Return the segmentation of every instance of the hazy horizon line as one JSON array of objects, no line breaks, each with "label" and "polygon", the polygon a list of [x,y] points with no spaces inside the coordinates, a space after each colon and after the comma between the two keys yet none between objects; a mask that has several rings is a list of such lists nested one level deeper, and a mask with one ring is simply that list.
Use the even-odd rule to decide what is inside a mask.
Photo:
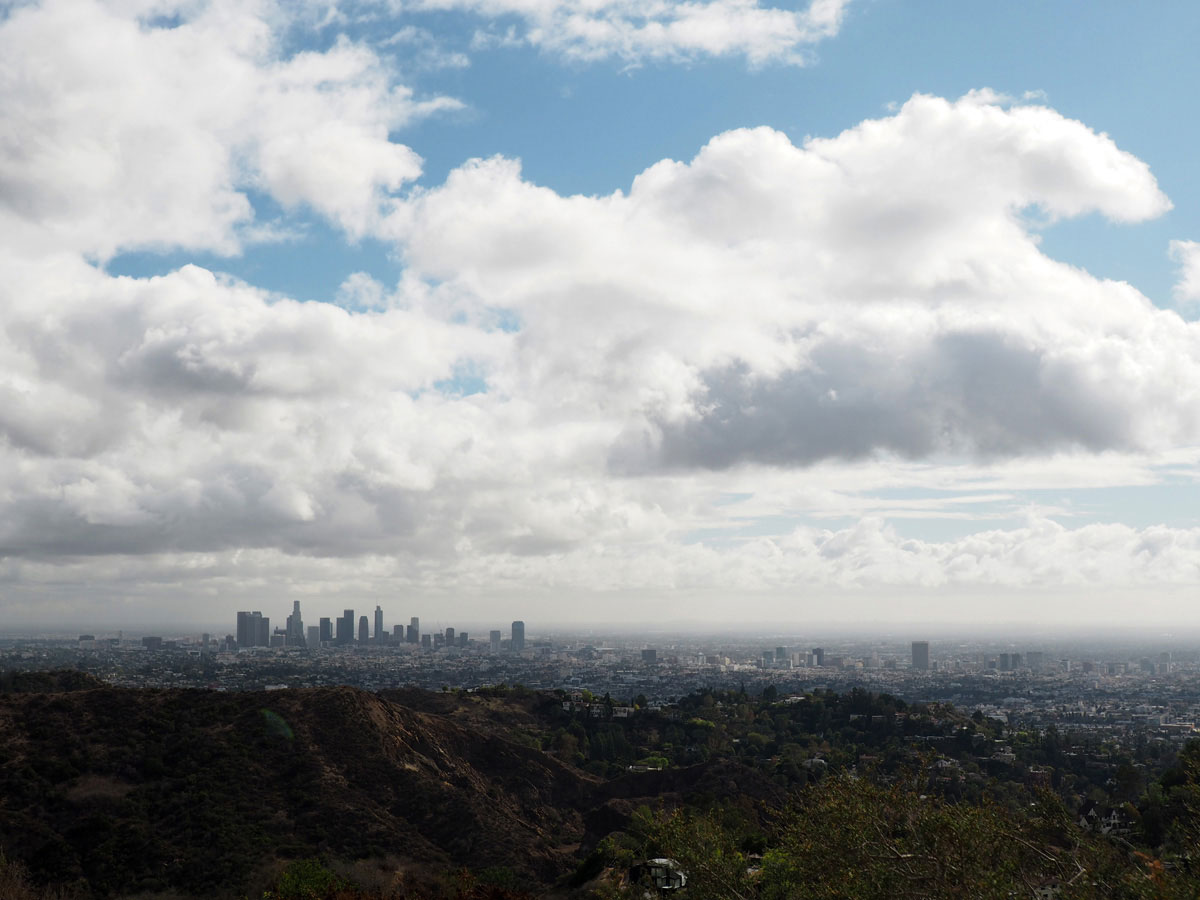
[{"label": "hazy horizon line", "polygon": [[[482,625],[472,622],[450,625],[460,633],[485,637],[493,629],[508,635],[510,622],[525,621],[526,640],[564,638],[668,639],[672,638],[789,639],[807,642],[868,639],[903,643],[916,640],[958,641],[975,639],[1068,640],[1074,643],[1098,639],[1200,640],[1200,623],[1189,625],[1095,623],[1086,625],[1059,623],[1026,623],[996,620],[976,623],[950,622],[877,623],[870,625],[832,621],[827,623],[751,622],[732,624],[715,620],[672,624],[631,622],[613,623],[526,620]],[[61,622],[10,626],[0,629],[0,640],[54,638],[92,634],[101,639],[127,632],[128,636],[198,637],[206,633],[216,638],[236,632],[233,623],[128,623],[65,625]],[[422,618],[423,633],[440,633],[448,626],[442,621]],[[305,625],[315,625],[320,617],[316,617]]]}]

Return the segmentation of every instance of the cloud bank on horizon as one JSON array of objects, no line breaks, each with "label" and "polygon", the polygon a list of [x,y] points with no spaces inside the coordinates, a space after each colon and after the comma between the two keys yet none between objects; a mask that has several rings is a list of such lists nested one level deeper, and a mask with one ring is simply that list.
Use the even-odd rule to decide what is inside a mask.
[{"label": "cloud bank on horizon", "polygon": [[[890,114],[799,143],[771,126],[719,132],[686,161],[662,159],[609,195],[566,195],[528,180],[513,157],[465,158],[441,183],[423,184],[420,147],[406,132],[465,103],[402,83],[388,42],[347,37],[338,23],[363,16],[467,15],[486,36],[580,61],[675,62],[736,54],[750,66],[804,61],[805,48],[843,28],[847,4],[820,0],[796,12],[744,0],[676,3],[444,0],[307,9],[292,15],[271,4],[51,1],[8,6],[0,26],[0,436],[0,610],[33,622],[56,610],[93,620],[137,614],[173,595],[181,619],[206,604],[216,620],[248,596],[430,596],[478,610],[491,591],[538,598],[533,618],[590,618],[571,599],[596,594],[685,598],[698,616],[726,616],[717,592],[754,594],[773,615],[796,615],[794,597],[810,592],[882,598],[889,590],[1107,592],[1146,589],[1185,592],[1197,583],[1200,528],[1190,524],[1062,523],[1072,511],[1028,504],[1019,492],[1036,487],[1107,488],[1193,478],[1200,445],[1200,326],[1185,312],[1200,296],[1199,245],[1181,238],[1169,247],[1181,270],[1173,308],[1159,307],[1128,283],[1100,278],[1043,251],[1041,229],[1091,214],[1132,229],[1172,209],[1148,165],[1094,129],[1047,106],[977,89],[955,100],[918,93]],[[127,251],[238,255],[289,238],[307,215],[328,224],[343,241],[384,241],[404,264],[398,283],[354,271],[330,302],[302,302],[192,263],[153,277],[113,276],[106,264]],[[948,537],[911,537],[894,523],[929,518],[966,524]],[[321,31],[324,44],[294,47],[296,29]]]}]

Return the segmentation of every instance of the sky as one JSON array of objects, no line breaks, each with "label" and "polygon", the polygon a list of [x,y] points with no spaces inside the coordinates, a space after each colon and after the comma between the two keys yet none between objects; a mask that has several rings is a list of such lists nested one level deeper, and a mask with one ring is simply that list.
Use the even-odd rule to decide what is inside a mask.
[{"label": "sky", "polygon": [[393,621],[572,623],[855,625],[1200,626],[1200,237],[1198,4],[986,2],[955,0],[390,0],[275,2],[206,0],[0,2],[0,627],[230,627],[238,608],[281,617],[300,599],[309,618],[380,603]]}]

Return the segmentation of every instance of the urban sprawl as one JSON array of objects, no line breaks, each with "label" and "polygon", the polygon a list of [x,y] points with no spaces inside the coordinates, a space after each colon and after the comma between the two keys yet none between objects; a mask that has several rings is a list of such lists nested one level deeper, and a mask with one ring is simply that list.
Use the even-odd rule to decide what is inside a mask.
[{"label": "urban sprawl", "polygon": [[370,690],[399,687],[466,690],[503,684],[604,700],[594,714],[615,715],[639,705],[668,707],[681,697],[705,689],[769,690],[783,696],[858,688],[899,697],[911,703],[946,703],[1022,728],[1047,728],[1117,744],[1151,741],[1177,746],[1200,731],[1200,652],[1186,642],[1038,642],[962,639],[933,642],[859,637],[817,643],[800,636],[723,634],[646,638],[635,633],[526,633],[524,621],[513,621],[506,632],[491,628],[482,640],[453,627],[423,633],[418,617],[385,628],[384,611],[376,605],[373,618],[348,610],[305,627],[298,601],[282,627],[271,630],[269,618],[258,611],[238,612],[234,632],[226,635],[29,635],[0,637],[0,667],[28,669],[76,668],[119,686],[260,690],[347,684]]}]

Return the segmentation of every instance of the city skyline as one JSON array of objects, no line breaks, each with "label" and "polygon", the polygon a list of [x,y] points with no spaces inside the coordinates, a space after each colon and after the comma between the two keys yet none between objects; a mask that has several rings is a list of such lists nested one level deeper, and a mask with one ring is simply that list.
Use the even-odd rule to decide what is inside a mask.
[{"label": "city skyline", "polygon": [[[538,636],[533,644],[500,639],[501,631],[493,629],[485,641],[451,627],[408,640],[384,639],[321,640],[310,646],[291,646],[281,628],[273,631],[269,645],[259,643],[267,618],[256,611],[239,616],[238,631],[249,643],[221,633],[184,636],[86,633],[70,637],[25,638],[0,634],[0,656],[36,661],[34,667],[60,665],[103,671],[112,679],[120,669],[136,676],[139,653],[165,654],[143,671],[153,679],[179,676],[169,660],[208,656],[208,663],[189,670],[188,677],[204,681],[216,674],[224,688],[255,689],[255,682],[239,683],[238,678],[258,671],[267,676],[285,669],[326,680],[330,671],[354,684],[363,678],[375,685],[413,683],[475,687],[528,678],[545,688],[561,689],[593,675],[617,680],[634,673],[638,688],[664,697],[680,686],[680,677],[694,689],[713,676],[732,680],[752,674],[764,687],[772,677],[829,677],[881,687],[891,682],[909,692],[936,688],[953,694],[964,686],[955,680],[958,675],[1044,676],[1096,687],[1097,679],[1112,678],[1115,694],[1138,695],[1145,678],[1170,676],[1176,690],[1200,670],[1200,652],[1194,642],[1147,636],[1102,639],[963,636],[957,639],[906,641],[895,636],[821,636],[821,646],[811,646],[815,637],[740,634],[595,636],[559,633]],[[505,659],[506,670],[495,670],[488,658]],[[1003,696],[1003,680],[988,687]],[[1028,701],[1017,694],[1010,698],[1019,705]],[[670,677],[655,686],[655,680],[670,673]]]},{"label": "city skyline", "polygon": [[[607,623],[629,626],[895,628],[917,642],[937,628],[1200,628],[1200,178],[1196,178],[1200,5],[1168,0],[1148,11],[1109,1],[1079,11],[1029,0],[996,6],[892,0],[664,0],[638,15],[629,4],[447,0],[426,3],[36,0],[0,11],[0,121],[16,139],[0,143],[0,603],[0,629],[213,628],[259,609],[277,629],[298,600],[354,634],[379,631],[373,612],[400,604],[480,640],[517,614],[544,630]],[[297,642],[322,623],[311,614],[290,627]]]},{"label": "city skyline", "polygon": [[[215,640],[223,644],[233,640],[237,650],[257,648],[317,649],[321,647],[360,646],[421,645],[430,648],[468,646],[469,631],[457,628],[447,625],[443,631],[439,623],[432,632],[421,632],[419,615],[409,618],[408,623],[395,622],[389,629],[382,605],[376,604],[371,620],[364,614],[357,616],[357,630],[354,625],[356,618],[354,609],[347,607],[336,621],[331,617],[319,617],[319,625],[304,627],[300,600],[294,600],[285,627],[270,628],[270,615],[264,615],[261,610],[242,610],[237,612],[235,628],[222,640],[218,632]],[[525,649],[525,623],[520,619],[510,623],[508,645],[512,651],[518,653]],[[503,631],[489,630],[489,642],[493,652],[498,651]]]}]

